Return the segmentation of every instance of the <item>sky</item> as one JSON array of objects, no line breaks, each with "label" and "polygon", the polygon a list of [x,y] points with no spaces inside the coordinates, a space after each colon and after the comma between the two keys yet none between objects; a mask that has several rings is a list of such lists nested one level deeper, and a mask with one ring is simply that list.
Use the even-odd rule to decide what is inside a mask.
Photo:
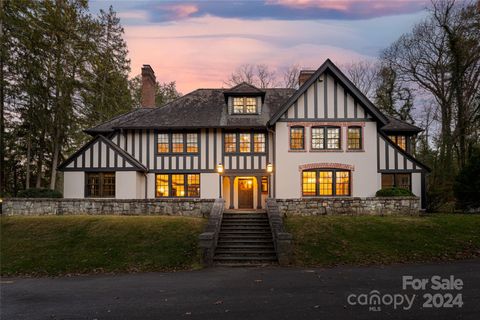
[{"label": "sky", "polygon": [[271,0],[159,1],[91,0],[90,11],[95,13],[112,5],[120,18],[124,28],[131,61],[131,76],[139,75],[142,64],[150,64],[160,82],[176,81],[178,90],[184,94],[199,88],[212,88],[225,87],[225,81],[236,68],[243,64],[267,64],[279,74],[287,67],[294,64],[306,69],[316,69],[328,58],[338,65],[365,59],[374,59],[380,52],[424,17],[428,0]]}]

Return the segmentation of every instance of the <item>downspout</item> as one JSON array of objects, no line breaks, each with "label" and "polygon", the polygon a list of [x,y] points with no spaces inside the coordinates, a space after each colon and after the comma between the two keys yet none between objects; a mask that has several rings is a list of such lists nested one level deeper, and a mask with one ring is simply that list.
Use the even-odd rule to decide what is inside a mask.
[{"label": "downspout", "polygon": [[[276,150],[275,135],[275,130],[271,129],[271,127],[267,127],[267,132],[271,132],[272,134],[272,157],[273,171],[271,175],[269,177],[269,197],[271,198],[275,198],[275,184],[273,181],[275,180],[276,172],[275,154]],[[267,152],[269,151],[268,149]],[[273,186],[273,191],[272,189]]]}]

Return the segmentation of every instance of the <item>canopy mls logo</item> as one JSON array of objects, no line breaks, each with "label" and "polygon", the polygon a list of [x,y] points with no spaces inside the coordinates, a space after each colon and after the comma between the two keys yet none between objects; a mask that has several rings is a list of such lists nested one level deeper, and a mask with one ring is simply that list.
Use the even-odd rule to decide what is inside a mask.
[{"label": "canopy mls logo", "polygon": [[[368,306],[369,311],[377,312],[382,310],[382,306],[389,307],[393,307],[394,311],[398,309],[407,311],[412,308],[417,299],[422,303],[422,308],[451,308],[456,307],[460,309],[463,305],[462,293],[454,293],[463,289],[464,284],[462,280],[451,275],[447,278],[436,275],[429,278],[415,278],[412,276],[408,275],[402,277],[402,290],[424,291],[423,295],[400,293],[389,294],[391,293],[382,294],[377,290],[373,290],[368,293],[354,294],[347,295],[347,303],[352,306]],[[434,293],[424,292],[428,290],[434,291]]]},{"label": "canopy mls logo", "polygon": [[381,294],[378,290],[373,290],[366,294],[350,294],[347,298],[348,304],[354,306],[354,305],[367,306],[369,307],[369,311],[381,311],[381,306],[392,306],[395,311],[396,309],[402,307],[403,310],[410,310],[413,305],[416,295],[398,294]]}]

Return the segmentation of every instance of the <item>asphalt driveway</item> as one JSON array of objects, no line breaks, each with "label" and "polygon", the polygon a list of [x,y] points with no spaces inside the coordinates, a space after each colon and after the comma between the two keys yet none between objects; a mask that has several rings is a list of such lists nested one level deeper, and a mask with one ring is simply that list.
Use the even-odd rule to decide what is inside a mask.
[{"label": "asphalt driveway", "polygon": [[[206,319],[409,319],[480,319],[480,260],[447,263],[398,265],[382,267],[337,267],[329,269],[271,268],[215,268],[189,272],[78,276],[74,277],[22,279],[3,278],[1,282],[1,319]],[[402,288],[402,276],[411,276],[406,289]],[[413,290],[412,286],[425,284],[424,289]],[[376,294],[380,300],[373,299]]]}]

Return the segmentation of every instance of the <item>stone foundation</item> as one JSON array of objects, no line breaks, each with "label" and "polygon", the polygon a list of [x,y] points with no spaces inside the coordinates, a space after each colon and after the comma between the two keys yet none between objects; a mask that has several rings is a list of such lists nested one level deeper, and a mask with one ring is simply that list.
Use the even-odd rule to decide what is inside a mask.
[{"label": "stone foundation", "polygon": [[417,197],[368,197],[364,198],[352,197],[333,197],[329,198],[315,198],[293,199],[276,199],[281,215],[286,216],[306,216],[329,215],[417,215],[420,210],[420,199]]},{"label": "stone foundation", "polygon": [[129,200],[119,199],[65,199],[13,198],[8,199],[3,199],[3,206],[2,210],[4,215],[77,215],[81,214],[94,215],[170,215],[181,216],[204,217],[208,216],[214,203],[214,199],[133,199]]}]

